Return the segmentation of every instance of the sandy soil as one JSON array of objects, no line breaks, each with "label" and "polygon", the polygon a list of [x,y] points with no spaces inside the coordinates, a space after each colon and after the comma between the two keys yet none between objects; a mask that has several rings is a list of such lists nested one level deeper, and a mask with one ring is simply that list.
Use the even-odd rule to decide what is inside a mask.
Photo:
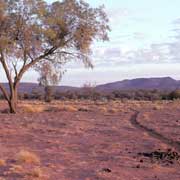
[{"label": "sandy soil", "polygon": [[[180,154],[180,102],[114,102],[97,103],[89,102],[63,102],[63,104],[74,106],[74,108],[65,109],[51,108],[51,111],[33,112],[22,111],[14,115],[4,113],[0,113],[0,175],[0,180],[19,180],[24,179],[29,180],[33,179],[54,180],[170,180],[180,180],[180,159],[171,158],[172,160],[147,156],[142,153],[163,152],[175,152]],[[21,150],[25,150],[34,153],[39,157],[41,162],[38,165],[18,162],[17,155]],[[40,103],[36,102],[28,102],[34,109],[38,109]],[[51,107],[61,107],[62,103],[55,102],[51,104]],[[33,175],[30,171],[40,169],[41,173]],[[1,110],[5,109],[4,101],[0,105]],[[2,164],[1,161],[6,161]],[[24,104],[23,101],[20,105]]]}]

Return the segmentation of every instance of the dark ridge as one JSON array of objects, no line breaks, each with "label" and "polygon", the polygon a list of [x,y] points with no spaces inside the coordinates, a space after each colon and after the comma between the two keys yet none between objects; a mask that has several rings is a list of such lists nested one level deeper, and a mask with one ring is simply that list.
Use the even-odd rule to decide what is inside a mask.
[{"label": "dark ridge", "polygon": [[155,90],[153,89],[162,90],[174,90],[180,88],[180,81],[174,80],[173,78],[167,77],[163,77],[165,78],[141,78],[129,80],[125,80],[111,83],[109,83],[97,86],[96,89],[100,91],[108,91],[108,92],[116,90],[137,90],[141,89],[146,90]]}]

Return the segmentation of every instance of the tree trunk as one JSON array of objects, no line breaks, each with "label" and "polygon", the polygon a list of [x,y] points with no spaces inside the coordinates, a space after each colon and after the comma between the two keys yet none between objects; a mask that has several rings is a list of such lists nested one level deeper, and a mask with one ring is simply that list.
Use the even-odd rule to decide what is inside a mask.
[{"label": "tree trunk", "polygon": [[8,103],[9,105],[10,113],[16,113],[17,111],[17,104],[18,98],[17,93],[17,89],[15,86],[11,91],[10,101],[9,99]]},{"label": "tree trunk", "polygon": [[14,113],[14,115],[17,111],[17,104],[16,100],[12,99],[8,102],[9,106],[10,113]]}]

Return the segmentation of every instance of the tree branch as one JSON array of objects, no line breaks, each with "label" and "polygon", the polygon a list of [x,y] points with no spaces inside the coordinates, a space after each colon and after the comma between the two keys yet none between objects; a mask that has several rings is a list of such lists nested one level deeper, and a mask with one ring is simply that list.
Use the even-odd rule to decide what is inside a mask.
[{"label": "tree branch", "polygon": [[58,47],[53,47],[48,50],[45,50],[44,54],[42,55],[41,55],[33,60],[28,64],[24,65],[19,72],[16,79],[14,83],[16,87],[17,83],[18,84],[22,77],[25,72],[34,65],[41,60],[52,54],[57,48]]},{"label": "tree branch", "polygon": [[11,90],[13,90],[13,83],[10,72],[9,71],[8,67],[5,61],[4,55],[2,51],[0,51],[1,57],[0,56],[0,61],[2,65],[4,70],[9,83],[10,89]]},{"label": "tree branch", "polygon": [[12,61],[12,65],[14,69],[15,74],[15,78],[16,78],[18,74],[17,67],[17,62],[15,65]]}]

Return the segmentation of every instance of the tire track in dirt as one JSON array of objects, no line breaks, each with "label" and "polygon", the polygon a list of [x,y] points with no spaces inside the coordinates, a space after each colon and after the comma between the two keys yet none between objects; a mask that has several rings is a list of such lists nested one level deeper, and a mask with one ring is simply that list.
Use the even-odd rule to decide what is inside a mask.
[{"label": "tire track in dirt", "polygon": [[171,139],[169,139],[165,137],[161,134],[152,129],[149,128],[139,123],[137,119],[140,113],[139,111],[133,110],[135,113],[131,116],[130,121],[131,124],[136,128],[140,130],[148,133],[151,137],[155,138],[168,145],[174,148],[178,151],[180,152],[180,142],[174,141]]}]

